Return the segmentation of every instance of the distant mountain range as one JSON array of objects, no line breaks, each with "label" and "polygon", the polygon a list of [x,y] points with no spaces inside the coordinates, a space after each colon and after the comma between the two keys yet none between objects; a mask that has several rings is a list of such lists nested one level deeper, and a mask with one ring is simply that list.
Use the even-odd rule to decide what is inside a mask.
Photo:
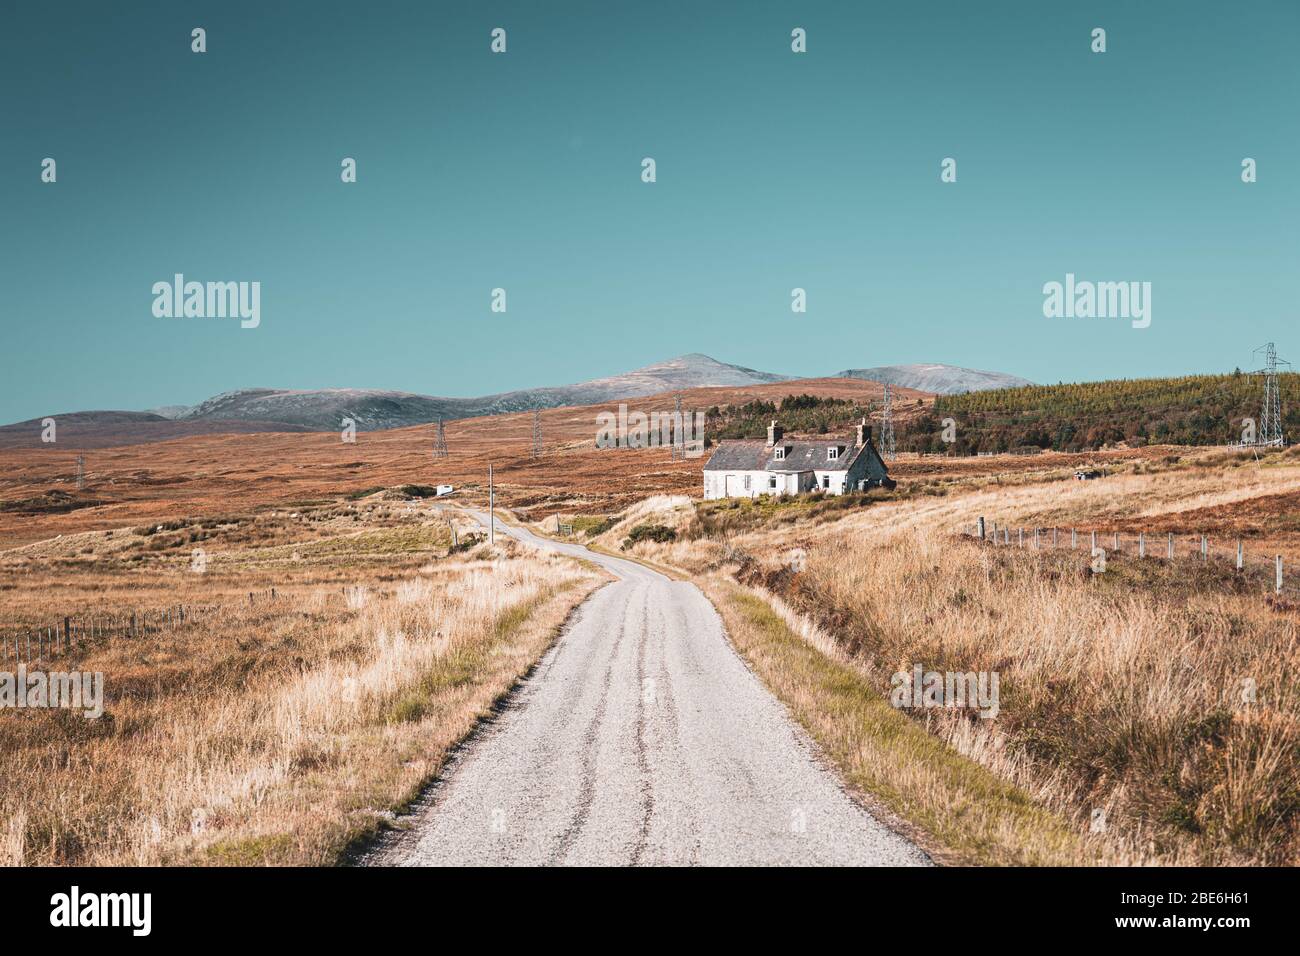
[{"label": "distant mountain range", "polygon": [[849,369],[836,373],[837,377],[863,379],[945,395],[1022,386],[1035,384],[1029,380],[1003,373],[970,369],[940,364],[913,364],[888,366],[863,369]]},{"label": "distant mountain range", "polygon": [[353,418],[359,430],[378,430],[448,420],[573,405],[587,405],[618,398],[638,397],[678,389],[717,386],[736,386],[783,381],[792,378],[719,362],[705,355],[690,354],[622,374],[571,385],[524,389],[473,398],[436,397],[406,392],[345,388],[310,390],[244,389],[220,394],[190,408],[172,406],[158,412],[175,421],[235,420],[265,422],[290,422],[322,430],[338,428],[342,416]]},{"label": "distant mountain range", "polygon": [[[359,430],[383,430],[448,420],[573,405],[587,405],[690,388],[753,385],[797,380],[797,376],[770,373],[717,361],[709,356],[692,353],[622,374],[570,385],[517,390],[474,398],[438,397],[400,391],[348,388],[305,390],[246,388],[219,394],[194,406],[168,405],[144,412],[90,411],[54,415],[62,438],[70,438],[85,447],[163,440],[199,433],[270,431],[322,431],[339,429],[344,416],[352,419]],[[945,394],[1028,383],[1013,376],[940,365],[911,365],[847,370],[836,376],[867,379]],[[0,427],[0,448],[39,443],[39,419]]]}]

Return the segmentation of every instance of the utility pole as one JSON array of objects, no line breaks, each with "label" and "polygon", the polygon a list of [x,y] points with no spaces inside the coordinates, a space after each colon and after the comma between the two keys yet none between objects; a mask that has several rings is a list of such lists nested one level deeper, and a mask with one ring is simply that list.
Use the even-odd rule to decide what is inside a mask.
[{"label": "utility pole", "polygon": [[889,383],[884,384],[884,401],[882,421],[882,439],[883,451],[885,459],[891,461],[896,460],[896,450],[895,437],[892,419],[891,389]]},{"label": "utility pole", "polygon": [[489,542],[490,546],[494,546],[494,496],[493,473],[493,466],[489,462]]},{"label": "utility pole", "polygon": [[84,489],[84,454],[78,454],[76,461],[76,488],[79,491]]},{"label": "utility pole", "polygon": [[444,458],[448,457],[448,452],[445,437],[443,421],[440,417],[436,424],[436,432],[432,454],[433,458]]},{"label": "utility pole", "polygon": [[540,459],[543,454],[542,429],[540,409],[534,409],[532,427],[532,443],[531,458],[536,459]]},{"label": "utility pole", "polygon": [[1286,444],[1282,426],[1278,365],[1291,365],[1287,361],[1278,359],[1274,343],[1269,342],[1253,351],[1255,355],[1264,352],[1265,367],[1258,372],[1264,375],[1264,393],[1259,430],[1255,444],[1281,446]]},{"label": "utility pole", "polygon": [[675,395],[674,413],[672,422],[674,431],[670,451],[670,460],[684,459],[684,447],[682,403],[680,392]]}]

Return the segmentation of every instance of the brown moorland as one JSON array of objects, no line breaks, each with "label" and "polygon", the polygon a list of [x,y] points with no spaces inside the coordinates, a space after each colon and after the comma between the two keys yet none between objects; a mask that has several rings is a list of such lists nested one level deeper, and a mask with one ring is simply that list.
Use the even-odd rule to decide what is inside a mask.
[{"label": "brown moorland", "polygon": [[[1245,537],[1252,553],[1300,558],[1294,508],[1300,489],[1296,450],[1258,454],[1172,447],[980,458],[903,457],[892,465],[898,489],[839,499],[699,503],[701,460],[669,461],[667,450],[596,450],[596,415],[609,404],[542,412],[546,456],[531,460],[532,412],[447,423],[448,458],[432,459],[432,427],[364,434],[345,445],[336,433],[209,435],[87,452],[87,487],[74,489],[75,448],[0,451],[0,583],[10,628],[39,627],[71,610],[117,624],[133,610],[215,601],[230,609],[184,629],[79,648],[77,661],[114,675],[113,724],[86,724],[55,714],[13,725],[7,752],[20,755],[6,801],[14,812],[1,855],[26,862],[204,860],[215,862],[324,862],[438,768],[444,752],[543,647],[563,613],[597,582],[570,567],[516,553],[451,552],[451,536],[471,533],[421,498],[434,483],[457,484],[456,499],[483,502],[490,460],[503,506],[528,521],[565,516],[602,546],[618,549],[641,526],[670,525],[677,542],[646,535],[631,553],[697,574],[761,674],[838,761],[845,776],[948,844],[953,859],[981,862],[1065,862],[1094,858],[1152,862],[1280,862],[1294,860],[1295,731],[1293,607],[1261,601],[1257,581],[1238,582],[1226,568],[1136,562],[1121,554],[1102,583],[1091,580],[1070,552],[985,551],[956,537],[981,514],[1004,525]],[[920,724],[943,748],[905,733],[901,752],[889,748],[898,715],[877,705],[892,667],[909,660],[1006,673],[1008,697],[997,730],[946,716]],[[685,392],[686,409],[822,392],[867,404],[880,390],[873,383],[835,380]],[[329,683],[360,672],[381,681],[345,726],[329,717]],[[1081,827],[1099,803],[1116,816],[1113,841],[1083,850],[1035,807]],[[109,791],[90,783],[60,796],[49,767],[75,771],[93,753],[114,767]],[[422,609],[429,602],[464,618],[463,652],[452,658]],[[801,586],[791,591],[781,563],[795,545],[809,552]],[[844,705],[882,731],[870,740],[832,716]],[[213,708],[243,686],[280,702],[277,716],[242,698]],[[1260,706],[1234,704],[1242,675],[1259,675]],[[776,617],[728,596],[735,587],[772,599]],[[326,815],[295,813],[324,791],[343,795]],[[1131,753],[1117,737],[1124,726],[1140,728],[1151,746]],[[1055,692],[1113,686],[1123,693],[1094,701]],[[629,403],[643,411],[670,411],[674,394]],[[172,775],[151,792],[140,783],[152,763]],[[112,794],[166,800],[161,815]],[[211,562],[202,579],[187,571],[195,548]],[[209,739],[202,753],[186,756],[181,739]],[[1105,470],[1098,481],[1073,481],[1080,466]],[[462,663],[482,677],[464,697]],[[104,829],[124,834],[123,843],[95,845]],[[185,784],[198,759],[211,779]],[[361,781],[364,790],[336,791],[339,777]],[[952,807],[988,801],[962,817]],[[507,605],[484,601],[508,589]]]},{"label": "brown moorland", "polygon": [[[670,461],[667,449],[595,449],[598,413],[618,410],[618,402],[541,411],[545,457],[531,459],[533,414],[529,412],[452,421],[444,425],[449,456],[433,459],[434,425],[358,434],[355,444],[342,442],[339,433],[202,434],[153,443],[87,450],[66,442],[35,448],[0,450],[0,547],[9,547],[58,535],[236,511],[283,508],[345,494],[409,484],[454,484],[460,496],[486,501],[488,463],[492,463],[499,499],[504,505],[543,515],[564,507],[611,512],[658,492],[691,494],[699,490],[704,459]],[[806,393],[869,404],[882,400],[883,385],[854,379],[812,379],[741,387],[689,389],[680,393],[684,409],[701,409]],[[629,400],[630,409],[671,412],[677,392]],[[897,388],[894,396],[914,414],[933,398],[927,393]],[[76,457],[85,451],[86,487],[75,489]]]}]

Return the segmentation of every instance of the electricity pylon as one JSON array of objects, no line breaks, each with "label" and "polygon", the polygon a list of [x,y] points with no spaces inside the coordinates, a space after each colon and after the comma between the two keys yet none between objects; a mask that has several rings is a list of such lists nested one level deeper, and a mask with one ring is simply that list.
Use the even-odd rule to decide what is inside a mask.
[{"label": "electricity pylon", "polygon": [[448,451],[446,443],[443,421],[440,417],[437,421],[436,432],[432,454],[433,458],[444,458],[448,457]]},{"label": "electricity pylon", "polygon": [[892,419],[892,407],[890,386],[887,382],[884,386],[884,402],[882,418],[882,451],[885,459],[892,461],[896,459],[896,450],[895,437]]},{"label": "electricity pylon", "polygon": [[1264,394],[1260,422],[1256,444],[1270,446],[1280,446],[1286,444],[1282,424],[1278,365],[1291,365],[1287,361],[1278,359],[1274,343],[1269,342],[1253,351],[1255,355],[1264,352],[1265,367],[1258,372],[1264,376]]}]

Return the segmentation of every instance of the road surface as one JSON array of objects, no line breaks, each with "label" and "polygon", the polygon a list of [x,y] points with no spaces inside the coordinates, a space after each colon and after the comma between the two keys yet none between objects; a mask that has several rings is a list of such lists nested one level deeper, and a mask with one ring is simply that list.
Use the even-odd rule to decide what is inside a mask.
[{"label": "road surface", "polygon": [[672,580],[642,565],[547,539],[497,521],[497,533],[596,562],[619,578],[590,597],[498,718],[469,740],[409,820],[411,829],[396,832],[363,861],[369,865],[716,865],[781,864],[926,865],[930,861],[917,847],[877,821],[847,796],[837,778],[817,761],[812,744],[729,645],[715,609],[694,585]]}]

